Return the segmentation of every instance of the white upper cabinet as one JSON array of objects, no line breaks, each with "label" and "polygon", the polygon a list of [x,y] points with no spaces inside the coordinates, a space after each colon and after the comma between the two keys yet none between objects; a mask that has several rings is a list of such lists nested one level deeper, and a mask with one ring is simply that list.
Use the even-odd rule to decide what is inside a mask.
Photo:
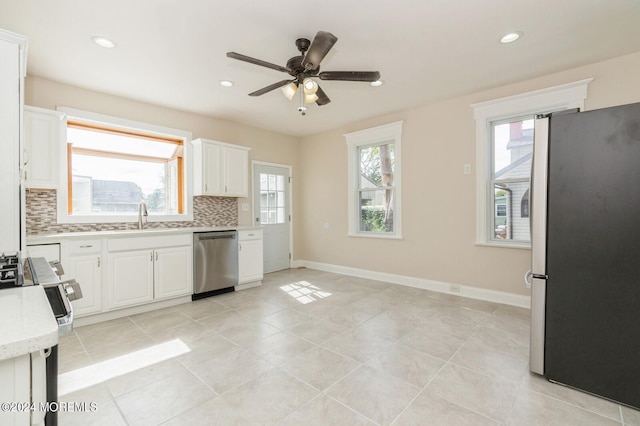
[{"label": "white upper cabinet", "polygon": [[197,139],[192,141],[194,148],[194,160],[193,164],[194,182],[194,195],[204,195],[238,197],[248,197],[248,181],[249,177],[248,156],[249,148],[203,139]]},{"label": "white upper cabinet", "polygon": [[25,179],[26,187],[33,188],[58,189],[59,183],[60,151],[64,145],[62,143],[66,138],[66,115],[61,112],[28,106],[24,106],[25,147]]},{"label": "white upper cabinet", "polygon": [[3,187],[3,196],[0,205],[0,220],[3,225],[0,228],[0,250],[9,253],[23,249],[20,244],[24,242],[24,221],[20,216],[20,212],[23,208],[24,199],[21,195],[21,154],[22,148],[20,124],[23,106],[23,81],[26,64],[26,38],[0,29],[0,153],[0,181]]}]

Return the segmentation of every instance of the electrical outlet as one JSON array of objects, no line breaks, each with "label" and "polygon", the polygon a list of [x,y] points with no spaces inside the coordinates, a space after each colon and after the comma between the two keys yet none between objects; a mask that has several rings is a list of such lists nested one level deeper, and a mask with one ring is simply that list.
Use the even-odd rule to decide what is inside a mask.
[{"label": "electrical outlet", "polygon": [[463,166],[463,170],[464,174],[471,174],[471,166],[470,164],[466,164]]},{"label": "electrical outlet", "polygon": [[460,293],[460,285],[450,284],[449,288],[451,292],[456,293]]}]

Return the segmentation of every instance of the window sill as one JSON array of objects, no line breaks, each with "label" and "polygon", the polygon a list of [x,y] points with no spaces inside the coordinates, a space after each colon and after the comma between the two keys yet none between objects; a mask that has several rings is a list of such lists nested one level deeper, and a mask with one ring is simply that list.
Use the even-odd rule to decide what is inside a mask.
[{"label": "window sill", "polygon": [[484,247],[501,248],[516,249],[520,249],[531,250],[531,246],[530,243],[516,244],[518,243],[503,243],[483,242],[475,242],[474,245]]},{"label": "window sill", "polygon": [[350,237],[356,237],[369,238],[380,239],[397,240],[401,240],[403,239],[402,235],[387,235],[383,234],[363,233],[348,233],[347,236]]},{"label": "window sill", "polygon": [[[86,215],[77,215],[70,216],[68,215],[58,216],[57,224],[97,224],[120,223],[138,223],[138,215],[102,215],[98,216]],[[180,215],[168,215],[158,216],[150,215],[144,220],[150,223],[177,222],[182,222],[193,221],[193,214],[184,214]]]}]

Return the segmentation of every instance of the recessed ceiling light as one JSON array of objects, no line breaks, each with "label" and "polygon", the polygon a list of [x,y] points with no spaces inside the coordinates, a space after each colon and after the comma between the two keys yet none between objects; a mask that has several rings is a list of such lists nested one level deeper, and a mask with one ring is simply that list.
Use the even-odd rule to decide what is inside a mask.
[{"label": "recessed ceiling light", "polygon": [[507,34],[503,36],[500,40],[501,43],[506,44],[514,42],[519,39],[522,35],[522,32],[516,31],[518,32],[512,32]]},{"label": "recessed ceiling light", "polygon": [[92,41],[96,44],[104,48],[108,48],[110,49],[116,47],[117,45],[115,42],[105,37],[99,36],[92,36]]},{"label": "recessed ceiling light", "polygon": [[234,82],[229,80],[222,80],[218,83],[222,86],[225,87],[232,87],[234,84]]},{"label": "recessed ceiling light", "polygon": [[385,83],[381,80],[375,80],[377,81],[370,82],[370,85],[374,87],[378,87],[384,84]]}]

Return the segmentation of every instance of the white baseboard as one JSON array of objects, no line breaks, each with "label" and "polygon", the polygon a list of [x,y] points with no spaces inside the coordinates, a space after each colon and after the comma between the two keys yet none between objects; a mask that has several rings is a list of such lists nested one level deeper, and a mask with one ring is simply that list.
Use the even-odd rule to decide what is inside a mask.
[{"label": "white baseboard", "polygon": [[146,312],[185,303],[191,302],[191,295],[182,297],[166,300],[140,305],[116,310],[93,314],[74,319],[74,327],[88,325],[119,318]]},{"label": "white baseboard", "polygon": [[262,280],[260,280],[256,281],[248,282],[236,285],[234,289],[235,291],[239,291],[263,285],[262,284]]},{"label": "white baseboard", "polygon": [[[406,276],[373,271],[343,266],[303,260],[297,260],[292,262],[291,267],[305,267],[311,269],[376,280],[422,289],[464,297],[492,302],[530,309],[531,300],[530,296],[521,295],[505,292],[457,284]],[[452,288],[460,290],[452,292]]]}]

